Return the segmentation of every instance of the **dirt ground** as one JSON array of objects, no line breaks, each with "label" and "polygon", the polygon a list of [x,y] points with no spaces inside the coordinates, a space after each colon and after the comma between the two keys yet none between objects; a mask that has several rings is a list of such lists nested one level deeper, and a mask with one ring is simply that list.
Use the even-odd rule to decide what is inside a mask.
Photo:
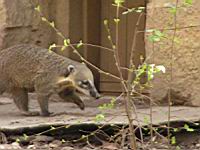
[{"label": "dirt ground", "polygon": [[[88,124],[99,124],[95,120],[95,116],[100,113],[98,106],[106,102],[108,102],[112,99],[109,97],[103,97],[98,100],[96,100],[85,98],[86,108],[83,112],[77,106],[73,104],[62,102],[58,102],[54,98],[50,103],[50,111],[55,113],[49,117],[42,117],[38,116],[34,117],[30,117],[22,116],[17,109],[12,100],[9,97],[3,96],[0,99],[0,127],[1,131],[16,131],[22,130],[25,128],[31,129],[39,127],[50,126],[65,125]],[[200,111],[200,107],[180,107],[171,107],[171,121],[178,121],[176,122],[183,121],[188,122],[199,121],[200,117],[199,113]],[[107,110],[103,112],[105,115],[105,119],[99,123],[104,124],[110,125],[117,124],[125,125],[128,123],[126,114],[124,110],[124,106],[122,102],[118,102],[114,109]],[[164,106],[163,107],[159,106],[154,106],[152,112],[153,110],[153,124],[161,124],[167,122],[168,116],[168,108]],[[149,122],[150,118],[150,109],[142,106],[138,106],[137,109],[138,118],[140,125],[144,126]],[[30,110],[39,110],[37,102],[34,95],[31,95],[30,106]],[[107,150],[119,149],[115,145],[107,145]],[[68,149],[72,149],[74,148],[68,145]],[[137,120],[133,124],[138,125]],[[14,141],[14,146],[18,145]],[[2,146],[0,143],[0,150]],[[92,149],[90,148],[86,147],[86,149]],[[57,146],[59,142],[57,140]],[[10,146],[12,147],[13,142],[9,147]],[[45,136],[41,139],[46,138]],[[56,143],[55,140],[52,142]],[[183,137],[188,137],[184,135]],[[29,148],[31,147],[29,144]],[[105,147],[102,149],[106,149]]]}]

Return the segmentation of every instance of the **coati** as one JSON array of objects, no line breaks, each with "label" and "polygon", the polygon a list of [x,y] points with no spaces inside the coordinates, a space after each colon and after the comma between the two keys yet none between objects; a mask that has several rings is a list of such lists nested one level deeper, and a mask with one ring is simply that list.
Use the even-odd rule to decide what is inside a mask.
[{"label": "coati", "polygon": [[[83,101],[77,93],[78,92],[97,98],[101,97],[94,86],[94,81],[92,73],[86,65],[72,60],[68,58],[59,55],[44,48],[39,47],[35,45],[21,44],[0,51],[0,94],[7,92],[11,94],[17,107],[18,107],[22,114],[29,116],[39,115],[44,116],[48,116],[51,114],[48,110],[48,100],[51,95],[56,93],[63,99],[68,102],[76,103],[82,111],[85,106]],[[30,112],[28,108],[28,92],[32,92],[35,91],[37,95],[37,99],[41,110],[40,112]]]}]

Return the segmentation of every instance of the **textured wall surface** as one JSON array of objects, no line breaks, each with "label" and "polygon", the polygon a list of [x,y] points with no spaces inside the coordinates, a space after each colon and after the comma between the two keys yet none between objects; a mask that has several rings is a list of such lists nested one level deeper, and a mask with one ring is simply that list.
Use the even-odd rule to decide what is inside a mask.
[{"label": "textured wall surface", "polygon": [[0,50],[2,48],[3,40],[3,39],[5,35],[4,31],[6,20],[6,13],[5,4],[3,0],[1,0],[0,3],[0,19],[1,17],[0,22]]},{"label": "textured wall surface", "polygon": [[[156,75],[156,78],[152,81],[153,87],[150,92],[153,99],[157,101],[167,102],[167,92],[170,86],[169,81],[171,81],[172,91],[172,104],[191,105],[200,106],[200,48],[200,27],[195,27],[191,28],[185,28],[177,30],[175,41],[175,45],[173,53],[172,62],[172,71],[170,65],[171,57],[172,44],[173,30],[168,30],[164,32],[164,33],[167,38],[162,39],[161,41],[154,44],[154,50],[151,42],[147,42],[147,57],[152,55],[149,62],[154,63],[158,65],[163,64],[166,68],[167,73]],[[154,0],[148,4],[148,8],[147,13],[148,13],[147,22],[147,28],[156,28],[160,29],[165,28],[173,28],[173,15],[169,11],[169,6],[175,6],[175,0]],[[193,0],[193,5],[191,6],[183,7],[183,0],[179,0],[179,6],[180,8],[177,13],[177,27],[179,28],[188,26],[193,25],[200,25],[200,0]],[[172,73],[172,81],[170,78],[171,71]]]},{"label": "textured wall surface", "polygon": [[1,22],[3,22],[3,28],[1,23],[0,27],[1,33],[0,39],[1,47],[1,48],[5,48],[10,46],[13,45],[21,43],[32,43],[46,47],[49,45],[52,40],[52,29],[42,22],[38,14],[33,8],[37,5],[35,4],[40,4],[42,8],[42,12],[48,17],[49,13],[49,9],[50,1],[48,0],[38,2],[37,0],[32,0],[34,1],[28,0],[1,0],[0,3],[0,12]]}]

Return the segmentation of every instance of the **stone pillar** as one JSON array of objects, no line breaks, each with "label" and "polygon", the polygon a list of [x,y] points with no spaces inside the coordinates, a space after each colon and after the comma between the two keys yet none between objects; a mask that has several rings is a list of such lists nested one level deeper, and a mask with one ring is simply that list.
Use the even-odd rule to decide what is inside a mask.
[{"label": "stone pillar", "polygon": [[[200,106],[200,48],[200,27],[183,28],[185,27],[190,26],[200,25],[200,0],[193,0],[192,6],[182,7],[184,0],[179,0],[179,7],[181,7],[177,13],[177,27],[182,29],[177,30],[177,34],[176,35],[172,61],[173,66],[171,71],[170,63],[171,47],[172,40],[173,30],[164,30],[164,35],[168,38],[164,38],[159,42],[154,43],[154,53],[152,50],[152,43],[147,42],[146,48],[147,54],[147,58],[151,55],[149,63],[161,64],[165,66],[167,73],[163,74],[156,75],[154,80],[152,81],[153,87],[150,92],[152,97],[154,101],[161,102],[167,102],[167,92],[169,88],[170,72],[172,72],[172,93],[172,103],[174,104],[187,105]],[[175,0],[153,0],[148,3],[147,8],[147,29],[154,28],[162,29],[167,28],[169,29],[174,27],[173,20],[173,14],[169,12],[169,6],[175,6]]]},{"label": "stone pillar", "polygon": [[0,22],[0,49],[4,48],[3,47],[3,40],[5,35],[4,31],[6,20],[6,13],[5,2],[6,1],[2,0],[0,2],[0,19],[1,17]]},{"label": "stone pillar", "polygon": [[[1,36],[0,38],[1,48],[5,48],[16,44],[23,43],[27,43],[39,45],[47,48],[52,41],[52,30],[48,25],[41,21],[41,19],[38,14],[34,9],[35,6],[39,4],[41,5],[42,11],[48,19],[49,11],[49,6],[51,2],[50,0],[40,1],[42,0],[1,0],[0,3],[0,15],[4,16],[2,17],[1,18],[1,22],[4,22],[0,24]],[[3,23],[3,27],[1,27],[2,25]],[[2,35],[3,32],[3,37]]]}]

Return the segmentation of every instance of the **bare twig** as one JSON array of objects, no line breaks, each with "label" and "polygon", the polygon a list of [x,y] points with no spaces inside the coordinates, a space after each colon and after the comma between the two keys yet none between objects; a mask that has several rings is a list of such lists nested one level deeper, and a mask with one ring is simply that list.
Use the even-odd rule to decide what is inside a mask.
[{"label": "bare twig", "polygon": [[177,11],[179,0],[176,0],[176,4],[175,8],[176,10],[174,14],[174,29],[172,41],[170,56],[170,80],[169,84],[168,99],[168,149],[170,149],[170,125],[171,109],[171,92],[172,88],[173,76],[173,58],[175,45],[175,41],[174,40],[176,36],[177,26]]}]

